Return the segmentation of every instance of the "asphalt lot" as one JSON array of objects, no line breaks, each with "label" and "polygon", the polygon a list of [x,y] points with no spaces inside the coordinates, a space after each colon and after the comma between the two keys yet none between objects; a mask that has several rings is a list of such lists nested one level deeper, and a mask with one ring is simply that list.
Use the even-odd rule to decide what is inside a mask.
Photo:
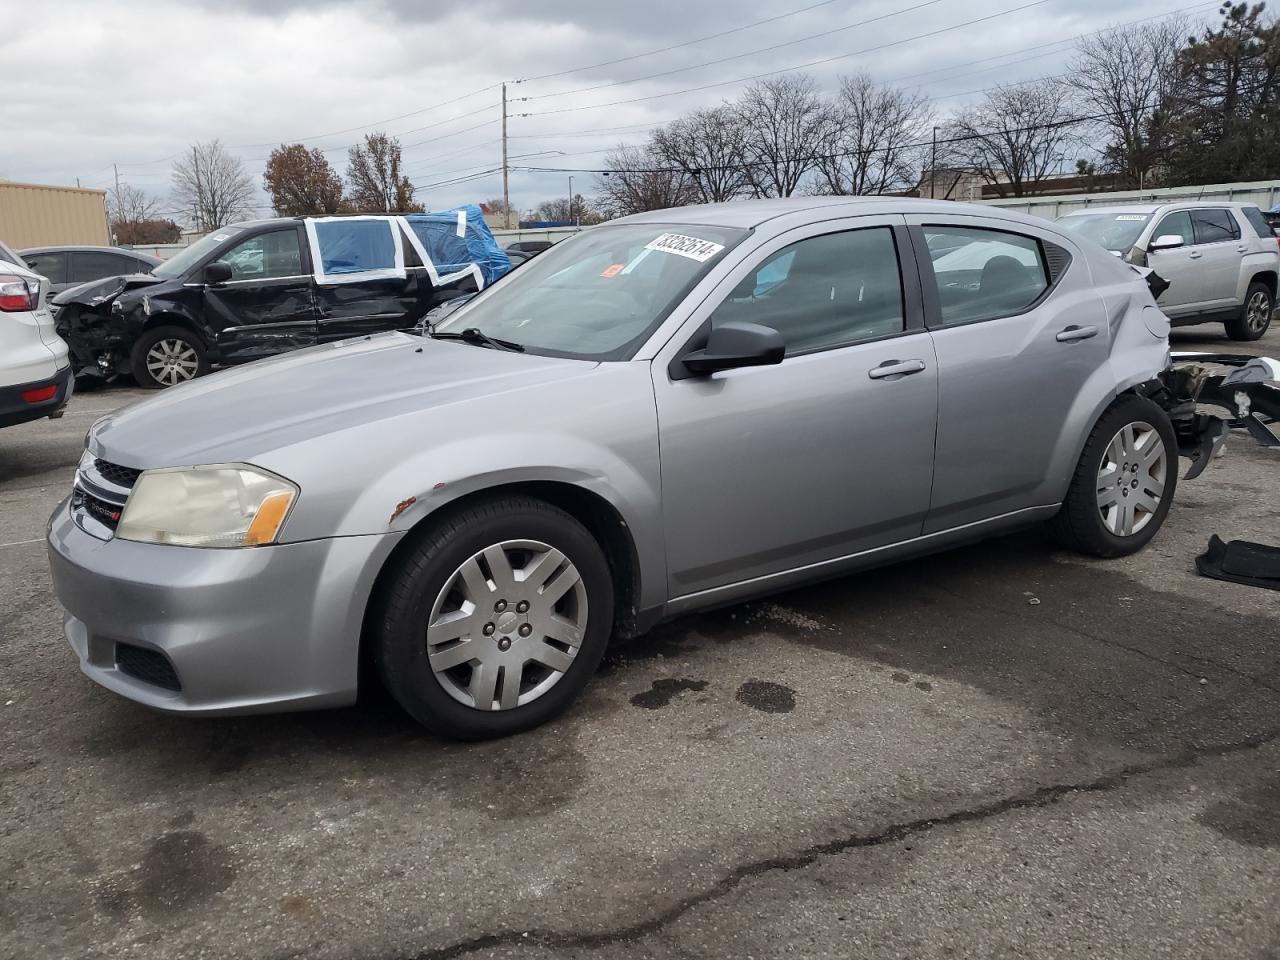
[{"label": "asphalt lot", "polygon": [[[677,622],[614,651],[584,700],[563,720],[524,736],[476,746],[437,742],[384,702],[328,713],[192,721],[152,714],[83,679],[62,637],[41,540],[47,515],[67,490],[88,424],[142,391],[114,389],[77,397],[65,418],[0,431],[0,957],[276,958],[613,957],[1280,957],[1280,594],[1198,578],[1192,562],[1211,534],[1280,544],[1280,456],[1239,435],[1200,479],[1182,484],[1164,530],[1145,553],[1122,561],[1088,561],[1056,550],[1035,531]],[[1178,332],[1174,349],[1236,348],[1210,332]],[[1280,355],[1280,332],[1244,351]]]}]

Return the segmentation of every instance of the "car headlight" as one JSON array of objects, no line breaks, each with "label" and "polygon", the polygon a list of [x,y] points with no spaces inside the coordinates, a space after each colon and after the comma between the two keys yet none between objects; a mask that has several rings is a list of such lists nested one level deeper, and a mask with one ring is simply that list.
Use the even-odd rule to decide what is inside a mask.
[{"label": "car headlight", "polygon": [[228,548],[258,546],[274,543],[299,492],[297,486],[287,480],[254,467],[242,465],[214,465],[144,471],[134,484],[114,534],[123,540],[194,547]]}]

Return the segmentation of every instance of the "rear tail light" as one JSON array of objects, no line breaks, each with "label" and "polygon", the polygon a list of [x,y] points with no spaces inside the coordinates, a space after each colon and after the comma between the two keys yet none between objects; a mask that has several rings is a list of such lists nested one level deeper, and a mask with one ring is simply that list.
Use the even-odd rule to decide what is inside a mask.
[{"label": "rear tail light", "polygon": [[11,312],[34,310],[38,304],[39,294],[39,287],[38,283],[33,284],[23,277],[0,273],[0,311]]}]

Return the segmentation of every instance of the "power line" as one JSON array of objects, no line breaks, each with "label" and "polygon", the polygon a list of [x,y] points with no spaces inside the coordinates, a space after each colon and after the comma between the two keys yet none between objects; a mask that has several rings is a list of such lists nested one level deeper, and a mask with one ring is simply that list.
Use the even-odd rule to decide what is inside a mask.
[{"label": "power line", "polygon": [[597,109],[664,98],[713,88],[726,86],[799,70],[936,36],[1042,5],[1051,0],[1032,0],[1021,5],[960,23],[852,52],[819,59],[800,64],[729,80],[710,83],[676,91],[596,104],[539,111],[518,115],[530,117]]},{"label": "power line", "polygon": [[520,98],[521,101],[542,100],[629,84],[695,70],[769,52],[815,39],[822,38],[935,5],[944,0],[924,0],[917,4],[830,30],[783,42],[733,55],[643,76],[600,84],[588,87]]},{"label": "power line", "polygon": [[516,84],[537,81],[595,69],[605,66],[610,66],[667,52],[721,37],[794,16],[837,2],[839,0],[821,0],[821,1],[796,10],[716,33],[638,54],[628,56],[598,63],[516,80]]}]

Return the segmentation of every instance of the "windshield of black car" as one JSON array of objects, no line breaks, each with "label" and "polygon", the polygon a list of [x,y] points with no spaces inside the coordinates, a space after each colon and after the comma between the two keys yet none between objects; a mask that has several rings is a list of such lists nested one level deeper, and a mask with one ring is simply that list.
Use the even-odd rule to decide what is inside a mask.
[{"label": "windshield of black car", "polygon": [[244,231],[239,227],[224,227],[211,232],[152,269],[152,275],[166,279],[175,279],[184,276],[189,270],[226,241]]},{"label": "windshield of black car", "polygon": [[435,326],[438,332],[455,332],[474,327],[489,337],[516,342],[531,352],[584,359],[627,360],[724,253],[746,235],[747,231],[717,226],[638,223],[596,226],[561,242],[528,262]]},{"label": "windshield of black car", "polygon": [[1136,212],[1113,212],[1109,213],[1077,214],[1065,216],[1057,221],[1059,225],[1096,242],[1112,252],[1125,253],[1132,248],[1151,219],[1151,214]]}]

